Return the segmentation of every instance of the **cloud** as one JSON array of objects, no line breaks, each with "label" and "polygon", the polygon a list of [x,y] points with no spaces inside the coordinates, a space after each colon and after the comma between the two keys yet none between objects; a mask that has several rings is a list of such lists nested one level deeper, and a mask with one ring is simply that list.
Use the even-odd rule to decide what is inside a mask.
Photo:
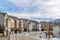
[{"label": "cloud", "polygon": [[[31,14],[30,12],[28,15],[27,13],[20,13],[19,15],[18,13],[7,12],[10,15],[18,17],[18,18],[24,18],[24,19],[34,20],[40,22],[40,21],[48,21],[49,22],[49,21],[53,21],[59,18],[58,17],[56,18],[56,17],[53,17],[51,18],[51,16],[53,16],[53,15],[50,16],[50,15],[47,14],[44,14],[45,15],[38,13],[37,14],[36,13]],[[12,14],[11,13],[12,13]],[[49,16],[49,17],[48,17]]]},{"label": "cloud", "polygon": [[33,13],[26,14],[28,13],[22,13],[18,14],[18,13],[6,12],[10,15],[15,16],[19,18],[37,18],[43,16],[39,13],[36,14],[36,13],[31,14]]},{"label": "cloud", "polygon": [[23,8],[23,11],[21,12],[26,12],[30,13],[32,9],[32,13],[35,12],[39,12],[43,13],[47,11],[45,8],[45,5],[43,3],[46,1],[42,0],[44,1],[38,0],[19,0],[15,1],[13,0],[9,0],[9,2],[11,2],[17,6],[18,7]]},{"label": "cloud", "polygon": [[[9,2],[11,2],[17,6],[21,8],[24,8],[22,9],[24,10],[20,9],[23,11],[21,12],[32,13],[30,12],[35,13],[39,13],[37,12],[42,13],[44,13],[49,14],[55,16],[53,15],[58,14],[60,13],[60,0],[19,0],[15,1],[13,0],[9,0]],[[59,15],[55,15],[57,16]]]},{"label": "cloud", "polygon": [[60,18],[60,14],[54,13],[56,14],[52,13],[50,14],[46,13],[44,14],[38,13],[19,13],[7,12],[9,15],[15,16],[19,18]]},{"label": "cloud", "polygon": [[[32,19],[32,18],[60,18],[60,0],[7,0],[3,2],[6,2],[5,5],[2,5],[2,4],[4,4],[4,3],[2,3],[0,2],[0,5],[2,5],[2,12],[4,8],[6,9],[4,11],[6,10],[6,12],[11,15],[19,17],[19,18],[27,18],[27,19]],[[38,20],[38,19],[34,19],[34,20]],[[3,7],[4,6],[4,7]],[[1,8],[1,7],[0,7]],[[1,10],[1,9],[0,10]],[[40,20],[40,19],[39,20]]]}]

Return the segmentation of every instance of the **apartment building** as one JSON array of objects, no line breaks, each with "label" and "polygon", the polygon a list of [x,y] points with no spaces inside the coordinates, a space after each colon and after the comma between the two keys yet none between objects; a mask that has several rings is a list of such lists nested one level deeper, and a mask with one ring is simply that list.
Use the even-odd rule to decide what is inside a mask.
[{"label": "apartment building", "polygon": [[21,28],[22,32],[24,31],[28,31],[29,24],[29,20],[21,18],[20,20],[21,24]]},{"label": "apartment building", "polygon": [[37,21],[29,20],[21,18],[20,21],[21,21],[21,25],[22,29],[21,27],[22,31],[26,31],[31,32],[29,31],[34,31],[38,30],[38,26],[37,28],[38,24],[38,22]]},{"label": "apartment building", "polygon": [[38,31],[38,24],[37,26],[38,22],[37,21],[29,20],[28,25],[28,30],[29,32],[34,31]]},{"label": "apartment building", "polygon": [[41,23],[39,21],[37,24],[37,28],[40,32],[41,30]]},{"label": "apartment building", "polygon": [[32,23],[32,31],[38,31],[38,22],[36,21],[32,21],[31,19]]},{"label": "apartment building", "polygon": [[10,32],[11,33],[15,33],[20,32],[20,19],[14,16],[11,16],[6,13],[4,13],[0,12],[0,31],[2,32],[0,32],[2,35],[3,36],[7,36],[8,32],[9,30]]},{"label": "apartment building", "polygon": [[60,31],[60,23],[54,23],[53,28],[53,37],[58,38],[60,38],[60,33],[59,35]]},{"label": "apartment building", "polygon": [[[47,38],[49,36],[50,37],[60,37],[60,24],[59,23],[49,22],[39,22],[31,20],[24,19],[22,18],[20,19],[14,16],[11,16],[6,13],[4,13],[0,12],[0,36],[7,36],[9,30],[11,34],[12,33],[17,33],[26,32],[37,31],[41,31],[45,33]],[[58,35],[59,36],[57,36],[57,35]]]},{"label": "apartment building", "polygon": [[10,22],[10,28],[11,32],[15,33],[19,32],[19,19],[17,17],[13,16],[9,16]]},{"label": "apartment building", "polygon": [[6,21],[8,17],[8,14],[0,12],[0,36],[5,36],[6,35],[7,23]]},{"label": "apartment building", "polygon": [[[8,32],[8,30],[11,31],[11,29],[9,29],[14,27],[14,19],[13,19],[10,17],[9,16],[7,13],[2,13],[1,11],[0,16],[0,24],[2,28],[1,30],[3,35],[3,36],[7,36]],[[3,28],[4,28],[4,29],[3,30]]]},{"label": "apartment building", "polygon": [[47,38],[48,37],[52,37],[53,33],[53,23],[49,22],[40,22],[41,26],[41,31],[44,32],[45,32]]},{"label": "apartment building", "polygon": [[42,32],[45,32],[46,36],[47,37],[51,38],[52,37],[60,38],[60,33],[59,35],[60,31],[60,23],[50,22],[40,22],[39,25],[40,23],[40,28]]},{"label": "apartment building", "polygon": [[29,24],[28,31],[31,32],[33,28],[33,23],[30,19]]}]

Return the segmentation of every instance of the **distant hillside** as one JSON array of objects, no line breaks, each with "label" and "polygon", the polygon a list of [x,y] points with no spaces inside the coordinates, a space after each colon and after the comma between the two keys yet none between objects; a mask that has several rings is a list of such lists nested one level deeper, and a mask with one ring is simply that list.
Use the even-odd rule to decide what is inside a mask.
[{"label": "distant hillside", "polygon": [[53,22],[60,23],[60,19],[55,19],[57,20],[53,20],[55,21]]}]

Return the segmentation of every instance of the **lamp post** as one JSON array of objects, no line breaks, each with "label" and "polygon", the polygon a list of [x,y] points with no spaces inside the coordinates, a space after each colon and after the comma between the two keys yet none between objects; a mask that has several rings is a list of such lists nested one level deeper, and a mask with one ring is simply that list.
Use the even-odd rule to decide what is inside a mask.
[{"label": "lamp post", "polygon": [[59,39],[60,37],[60,24],[59,26]]},{"label": "lamp post", "polygon": [[8,40],[10,40],[10,19],[7,19],[7,24],[8,36]]}]

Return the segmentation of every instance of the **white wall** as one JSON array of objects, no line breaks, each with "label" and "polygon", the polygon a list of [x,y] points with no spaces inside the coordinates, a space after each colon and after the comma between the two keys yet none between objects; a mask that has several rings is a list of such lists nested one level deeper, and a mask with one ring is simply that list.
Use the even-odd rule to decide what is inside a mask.
[{"label": "white wall", "polygon": [[53,33],[57,34],[59,31],[59,26],[54,26],[53,29]]},{"label": "white wall", "polygon": [[37,24],[39,25],[38,29],[41,30],[41,24]]},{"label": "white wall", "polygon": [[58,26],[54,26],[53,29],[53,33],[57,38],[59,35],[59,26],[57,25]]},{"label": "white wall", "polygon": [[33,27],[31,22],[29,25],[29,30],[32,30]]}]

